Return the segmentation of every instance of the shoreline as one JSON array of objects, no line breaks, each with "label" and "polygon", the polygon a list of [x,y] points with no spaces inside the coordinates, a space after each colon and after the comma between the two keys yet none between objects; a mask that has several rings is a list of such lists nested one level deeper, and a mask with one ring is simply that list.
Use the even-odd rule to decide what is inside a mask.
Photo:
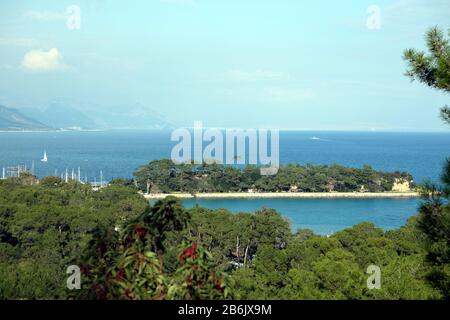
[{"label": "shoreline", "polygon": [[232,193],[199,193],[194,195],[187,193],[153,194],[142,194],[147,200],[154,200],[163,199],[168,196],[173,196],[182,199],[195,199],[193,198],[202,199],[282,199],[286,198],[297,199],[328,198],[332,199],[337,198],[419,198],[420,194],[417,192],[367,192],[363,193],[359,192],[303,192],[293,193],[285,192],[275,193],[277,192],[269,193],[243,193],[236,192]]}]

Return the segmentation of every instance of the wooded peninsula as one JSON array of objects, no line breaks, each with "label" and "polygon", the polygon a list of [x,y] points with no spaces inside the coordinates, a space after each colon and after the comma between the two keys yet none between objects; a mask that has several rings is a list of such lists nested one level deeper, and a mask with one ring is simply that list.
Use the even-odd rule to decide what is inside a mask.
[{"label": "wooded peninsula", "polygon": [[362,168],[351,168],[339,165],[308,165],[291,164],[280,167],[276,175],[261,175],[259,167],[251,165],[242,167],[213,164],[176,164],[169,160],[157,160],[138,168],[134,173],[135,184],[142,192],[153,195],[178,193],[193,194],[221,194],[232,193],[241,194],[248,193],[255,197],[259,195],[273,193],[290,193],[291,195],[303,193],[351,193],[412,192],[415,186],[412,176],[405,172],[380,172],[367,165]]}]

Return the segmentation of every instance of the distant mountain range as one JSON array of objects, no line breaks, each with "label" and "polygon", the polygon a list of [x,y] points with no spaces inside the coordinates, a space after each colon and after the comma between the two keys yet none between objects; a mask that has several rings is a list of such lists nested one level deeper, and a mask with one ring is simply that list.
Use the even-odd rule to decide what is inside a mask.
[{"label": "distant mountain range", "polygon": [[56,103],[52,103],[47,107],[43,109],[30,108],[28,109],[22,109],[26,114],[35,119],[51,127],[59,129],[94,129],[99,128],[95,121],[86,115],[82,112],[72,107],[61,104]]},{"label": "distant mountain range", "polygon": [[20,110],[6,107],[0,105],[0,130],[5,131],[22,131],[75,130],[110,129],[160,129],[172,127],[164,117],[156,112],[138,104],[127,106],[120,106],[110,107],[106,112],[104,108],[94,108],[84,107],[82,111],[66,103],[52,103],[48,107],[42,108],[21,108]]},{"label": "distant mountain range", "polygon": [[173,126],[165,117],[156,111],[137,103],[138,104],[110,106],[105,112],[104,108],[97,108],[89,110],[89,115],[93,118],[98,126],[102,128],[127,129],[161,129],[172,128]]},{"label": "distant mountain range", "polygon": [[0,130],[13,131],[17,131],[32,130],[41,131],[52,130],[51,127],[25,115],[16,109],[10,108],[0,105]]}]

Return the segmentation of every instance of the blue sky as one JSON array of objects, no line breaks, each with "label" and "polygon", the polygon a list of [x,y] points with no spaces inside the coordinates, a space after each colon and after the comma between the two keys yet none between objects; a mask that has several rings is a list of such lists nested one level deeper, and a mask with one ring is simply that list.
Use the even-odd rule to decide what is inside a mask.
[{"label": "blue sky", "polygon": [[[56,101],[74,106],[85,112],[103,112],[106,118],[111,109],[133,113],[162,114],[175,126],[191,126],[195,120],[202,120],[205,126],[215,127],[292,128],[310,130],[449,131],[438,118],[439,107],[450,103],[449,96],[409,81],[403,74],[406,67],[401,55],[405,48],[424,48],[423,32],[434,24],[449,29],[450,0],[332,1],[268,0],[152,0],[131,2],[98,0],[48,1],[2,1],[0,5],[0,103],[12,107],[42,108]],[[81,11],[81,28],[73,31],[66,26],[66,7],[77,5]],[[366,23],[370,4],[380,7],[381,29],[368,29]]]}]

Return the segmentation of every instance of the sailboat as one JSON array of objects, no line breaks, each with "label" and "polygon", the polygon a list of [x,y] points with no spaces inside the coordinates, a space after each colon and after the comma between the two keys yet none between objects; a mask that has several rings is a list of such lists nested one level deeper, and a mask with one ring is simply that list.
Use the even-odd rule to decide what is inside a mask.
[{"label": "sailboat", "polygon": [[41,160],[43,162],[47,162],[48,161],[47,154],[45,151],[43,157]]}]

